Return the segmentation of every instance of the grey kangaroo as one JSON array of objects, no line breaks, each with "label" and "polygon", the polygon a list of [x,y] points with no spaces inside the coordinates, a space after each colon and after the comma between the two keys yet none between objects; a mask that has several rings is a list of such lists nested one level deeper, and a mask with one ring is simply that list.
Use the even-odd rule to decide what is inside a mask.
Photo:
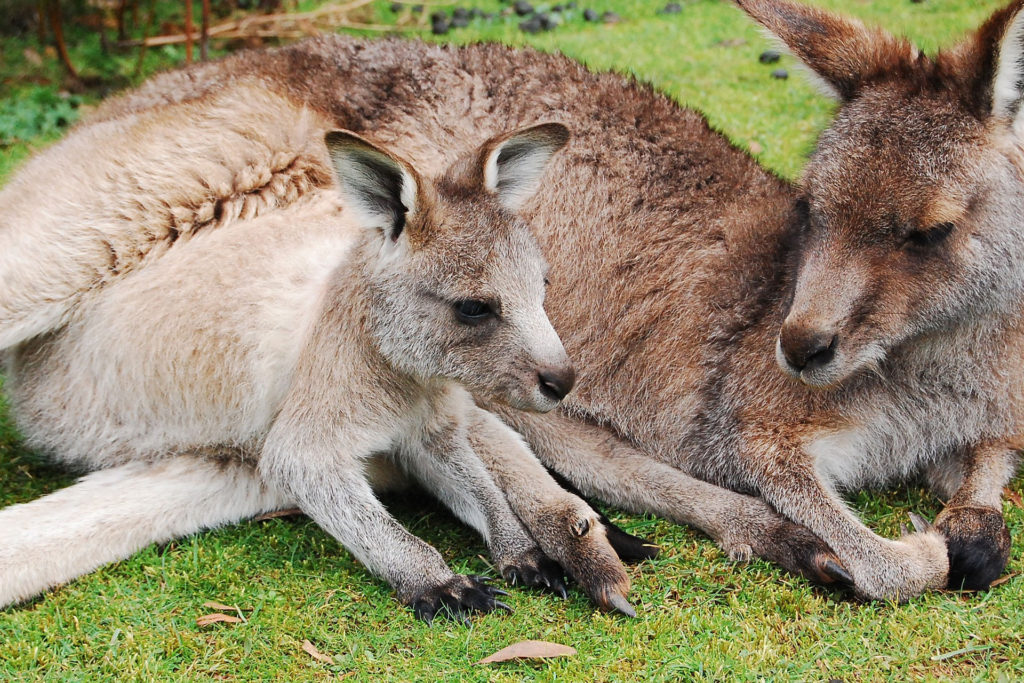
[{"label": "grey kangaroo", "polygon": [[[739,0],[740,7],[784,42],[841,104],[797,186],[779,180],[710,128],[701,116],[620,75],[592,73],[566,58],[488,45],[446,48],[403,42],[326,38],[268,53],[250,53],[164,75],[100,108],[93,126],[164,108],[206,101],[236,88],[257,87],[293,99],[429,168],[441,168],[462,153],[468,139],[550,119],[571,126],[574,137],[551,165],[557,181],[523,206],[551,265],[548,312],[577,369],[577,387],[558,410],[542,415],[490,406],[521,432],[540,459],[586,493],[633,511],[654,513],[707,531],[733,559],[758,555],[813,578],[849,582],[866,598],[905,600],[933,587],[986,587],[1006,565],[1011,540],[1001,515],[1000,491],[1014,472],[1024,406],[1022,352],[1024,164],[1019,118],[1024,91],[1024,14],[1021,1],[999,11],[961,44],[931,57],[882,31],[823,11],[780,0]],[[907,480],[921,475],[948,503],[933,526],[914,516],[916,531],[894,541],[876,535],[845,507],[837,492]],[[77,290],[59,283],[44,305],[12,297],[7,315],[25,319],[51,305],[34,329],[43,334]],[[207,191],[183,207],[203,205]]]},{"label": "grey kangaroo", "polygon": [[[574,385],[574,370],[544,310],[546,264],[529,226],[513,213],[538,187],[548,162],[569,137],[561,123],[541,124],[492,138],[437,175],[420,175],[410,164],[350,132],[334,130],[312,111],[266,92],[249,92],[245,102],[259,113],[234,119],[221,100],[191,113],[209,126],[222,113],[238,127],[211,140],[200,125],[162,136],[153,117],[134,117],[104,154],[77,157],[80,166],[65,169],[66,150],[36,159],[4,193],[6,257],[46,234],[13,218],[38,198],[26,184],[38,171],[64,180],[62,201],[46,204],[59,244],[83,260],[39,261],[41,280],[25,284],[44,300],[47,267],[73,278],[99,245],[107,256],[54,329],[17,340],[6,352],[7,388],[16,418],[29,443],[72,467],[97,471],[65,490],[0,511],[0,606],[19,601],[152,543],[296,504],[393,588],[420,618],[508,607],[495,597],[505,593],[475,577],[455,575],[434,549],[399,526],[373,494],[415,478],[486,539],[498,569],[507,579],[565,593],[561,567],[546,556],[499,490],[484,464],[519,457],[516,472],[540,472],[529,492],[513,499],[537,528],[537,538],[569,568],[586,562],[585,585],[601,605],[630,613],[627,578],[594,510],[553,483],[514,431],[475,405],[470,393],[524,410],[551,411]],[[256,174],[249,162],[263,149],[252,125],[258,116],[274,124],[269,140],[288,140],[317,152],[257,197],[197,209],[217,227],[159,222],[153,216],[168,205],[146,199],[188,186],[188,178],[215,183],[234,160]],[[164,163],[203,144],[218,151],[179,176]],[[129,168],[133,182],[93,192],[76,184]],[[162,231],[158,239],[118,230],[125,225]],[[18,287],[16,272],[5,272],[4,295]],[[102,213],[81,213],[93,201]]]}]

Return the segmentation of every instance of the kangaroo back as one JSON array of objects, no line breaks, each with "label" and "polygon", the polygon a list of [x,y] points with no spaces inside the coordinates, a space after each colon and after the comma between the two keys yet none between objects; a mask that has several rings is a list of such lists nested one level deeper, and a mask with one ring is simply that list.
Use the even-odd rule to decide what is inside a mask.
[{"label": "kangaroo back", "polygon": [[215,229],[240,218],[249,218],[292,201],[316,188],[330,186],[331,178],[322,149],[323,122],[305,107],[263,90],[240,88],[226,96],[150,110],[82,127],[26,164],[0,193],[0,350],[61,326],[80,299],[207,229]]}]

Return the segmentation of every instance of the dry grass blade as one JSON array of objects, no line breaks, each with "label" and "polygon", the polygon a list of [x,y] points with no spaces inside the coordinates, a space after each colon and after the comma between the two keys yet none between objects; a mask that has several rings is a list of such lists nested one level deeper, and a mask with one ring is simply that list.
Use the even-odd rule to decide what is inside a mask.
[{"label": "dry grass blade", "polygon": [[479,660],[478,664],[489,664],[521,659],[540,659],[575,655],[577,651],[572,647],[544,641],[529,640],[518,642],[506,647],[487,657]]},{"label": "dry grass blade", "polygon": [[253,518],[253,521],[263,521],[283,517],[300,515],[304,514],[300,508],[289,508],[287,509],[277,510],[263,514]]},{"label": "dry grass blade", "polygon": [[243,621],[241,618],[217,612],[205,615],[197,618],[196,621],[197,626],[203,627],[217,623],[240,623]]},{"label": "dry grass blade", "polygon": [[994,580],[989,586],[989,588],[993,588],[1001,585],[1006,583],[1021,573],[1014,571],[1006,574]]},{"label": "dry grass blade", "polygon": [[302,642],[302,650],[304,651],[317,661],[333,665],[334,661],[332,657],[323,654],[307,639]]}]

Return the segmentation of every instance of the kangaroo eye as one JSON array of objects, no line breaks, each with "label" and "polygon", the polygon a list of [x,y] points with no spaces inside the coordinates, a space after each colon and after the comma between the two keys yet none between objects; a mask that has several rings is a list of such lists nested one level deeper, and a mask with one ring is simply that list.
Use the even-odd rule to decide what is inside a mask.
[{"label": "kangaroo eye", "polygon": [[493,309],[489,303],[485,301],[475,300],[465,300],[454,303],[454,306],[458,320],[465,324],[475,325],[480,323],[489,318],[493,315]]},{"label": "kangaroo eye", "polygon": [[936,246],[944,242],[953,231],[955,227],[953,223],[942,223],[925,230],[914,230],[909,233],[906,241],[909,245],[920,248],[927,248]]}]

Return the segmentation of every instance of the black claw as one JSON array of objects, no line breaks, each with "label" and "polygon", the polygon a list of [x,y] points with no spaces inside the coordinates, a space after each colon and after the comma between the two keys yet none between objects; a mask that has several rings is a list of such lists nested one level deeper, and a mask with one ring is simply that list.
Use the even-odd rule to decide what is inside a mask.
[{"label": "black claw", "polygon": [[439,613],[455,621],[468,624],[467,614],[474,611],[490,612],[496,609],[511,609],[506,605],[495,600],[495,596],[504,596],[508,593],[487,584],[489,577],[477,576],[457,576],[443,584],[427,590],[413,600],[412,605],[416,617],[430,625]]},{"label": "black claw", "polygon": [[638,562],[650,559],[656,559],[660,551],[658,547],[647,542],[642,538],[629,534],[605,518],[602,518],[608,541],[622,562]]},{"label": "black claw", "polygon": [[544,588],[563,597],[567,596],[565,588],[564,571],[560,565],[538,551],[535,555],[524,558],[519,566],[507,568],[504,572],[506,581],[511,585],[521,585],[537,588]]},{"label": "black claw", "polygon": [[836,582],[844,585],[853,586],[854,582],[852,575],[843,566],[833,559],[829,559],[824,564],[822,568],[825,573]]},{"label": "black claw", "polygon": [[501,609],[509,613],[513,613],[514,611],[510,606],[503,602],[499,601],[495,601],[494,604],[496,609]]}]

